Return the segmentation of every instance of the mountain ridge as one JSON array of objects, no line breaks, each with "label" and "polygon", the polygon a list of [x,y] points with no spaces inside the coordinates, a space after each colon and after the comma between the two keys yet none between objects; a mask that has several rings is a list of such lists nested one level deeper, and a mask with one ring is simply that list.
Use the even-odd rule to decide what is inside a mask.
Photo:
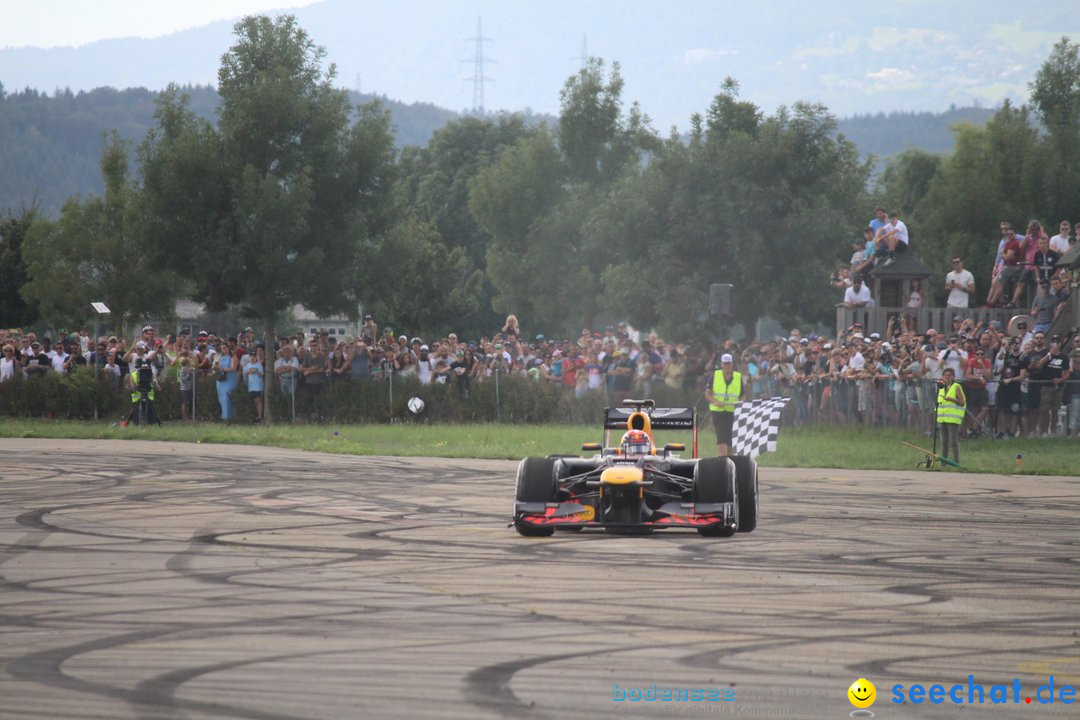
[{"label": "mountain ridge", "polygon": [[[814,4],[784,0],[747,6],[710,0],[684,0],[670,9],[645,0],[624,0],[615,14],[604,3],[556,0],[540,5],[510,4],[493,0],[465,0],[451,4],[430,0],[415,0],[407,4],[359,4],[343,0],[326,0],[289,11],[339,69],[338,83],[353,90],[464,111],[472,106],[473,61],[478,18],[483,20],[482,54],[495,60],[484,66],[486,107],[557,113],[561,84],[580,66],[582,53],[621,62],[627,103],[637,101],[663,135],[674,125],[686,132],[691,114],[705,111],[726,76],[739,81],[743,96],[769,112],[799,100],[824,103],[837,116],[908,110],[942,112],[951,107],[1024,102],[1034,72],[1063,33],[1080,39],[1080,17],[1068,0],[1049,0],[1029,9],[1003,0],[983,0],[978,12],[928,0],[908,0],[904,2],[824,0]],[[98,86],[163,88],[171,81],[188,84],[215,83],[219,59],[232,42],[232,21],[221,21],[150,39],[121,37],[63,49],[9,48],[0,50],[0,80],[10,87],[91,89]]]}]

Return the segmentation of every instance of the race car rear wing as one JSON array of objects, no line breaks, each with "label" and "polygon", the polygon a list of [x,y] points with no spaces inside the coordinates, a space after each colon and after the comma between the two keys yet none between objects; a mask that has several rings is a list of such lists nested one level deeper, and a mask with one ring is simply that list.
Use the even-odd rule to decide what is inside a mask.
[{"label": "race car rear wing", "polygon": [[[644,408],[640,411],[648,415],[653,429],[672,430],[686,429],[691,431],[695,426],[695,408]],[[614,408],[605,408],[604,426],[605,430],[619,429],[626,430],[628,420],[639,409],[634,407],[616,407]]]},{"label": "race car rear wing", "polygon": [[[673,408],[655,408],[652,400],[623,400],[624,406],[604,409],[604,446],[610,446],[610,430],[628,430],[628,425],[637,429],[656,430],[691,430],[693,438],[692,457],[698,457],[698,437],[695,407]],[[640,423],[633,422],[634,416],[643,414],[648,417],[648,427],[639,427]]]}]

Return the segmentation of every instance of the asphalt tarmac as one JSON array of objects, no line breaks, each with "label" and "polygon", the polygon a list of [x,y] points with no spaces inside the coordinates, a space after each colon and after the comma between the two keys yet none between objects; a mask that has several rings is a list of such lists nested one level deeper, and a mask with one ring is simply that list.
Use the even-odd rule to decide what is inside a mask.
[{"label": "asphalt tarmac", "polygon": [[[876,717],[999,718],[1080,717],[1080,704],[1064,705],[1063,685],[1080,686],[1080,478],[993,476],[956,473],[762,469],[759,529],[725,540],[679,531],[638,538],[590,532],[524,539],[507,527],[513,495],[514,462],[353,457],[263,448],[112,441],[0,440],[0,718],[266,719],[369,718],[849,717],[848,685],[863,676],[877,686]],[[894,685],[907,696],[913,684],[944,686],[944,701],[895,704]],[[1039,703],[1036,690],[1054,676],[1055,703]],[[969,702],[969,674],[984,688],[984,703]],[[994,684],[1008,685],[1008,704],[990,703]],[[962,683],[959,705],[946,693]]]}]

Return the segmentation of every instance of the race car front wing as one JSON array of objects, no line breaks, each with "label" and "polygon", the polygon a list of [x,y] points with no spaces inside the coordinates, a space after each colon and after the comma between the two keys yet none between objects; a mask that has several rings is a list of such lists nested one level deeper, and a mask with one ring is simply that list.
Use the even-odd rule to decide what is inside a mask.
[{"label": "race car front wing", "polygon": [[630,527],[677,528],[693,529],[735,525],[735,506],[733,502],[715,503],[695,503],[670,502],[651,512],[639,523],[614,523],[596,519],[596,510],[593,506],[575,502],[548,503],[532,502],[515,502],[514,522],[522,522],[538,527],[622,528]]}]

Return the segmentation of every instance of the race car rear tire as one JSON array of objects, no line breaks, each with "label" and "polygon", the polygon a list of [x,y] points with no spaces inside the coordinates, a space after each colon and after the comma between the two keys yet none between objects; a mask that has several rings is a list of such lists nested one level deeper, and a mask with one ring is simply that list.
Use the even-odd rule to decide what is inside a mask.
[{"label": "race car rear tire", "polygon": [[739,503],[739,532],[752,532],[756,527],[759,503],[758,480],[758,465],[753,457],[746,455],[738,455],[731,458],[735,466]]},{"label": "race car rear tire", "polygon": [[[524,459],[519,465],[516,484],[516,501],[521,502],[555,502],[557,495],[557,487],[554,470],[555,459],[550,458],[530,457]],[[515,519],[515,528],[520,535],[539,537],[554,535],[554,527],[539,527]]]},{"label": "race car rear tire", "polygon": [[735,525],[698,528],[699,535],[710,537],[730,537],[738,530],[740,521],[737,481],[735,475],[735,467],[729,458],[704,458],[698,462],[695,471],[692,494],[693,503],[735,503]]}]

